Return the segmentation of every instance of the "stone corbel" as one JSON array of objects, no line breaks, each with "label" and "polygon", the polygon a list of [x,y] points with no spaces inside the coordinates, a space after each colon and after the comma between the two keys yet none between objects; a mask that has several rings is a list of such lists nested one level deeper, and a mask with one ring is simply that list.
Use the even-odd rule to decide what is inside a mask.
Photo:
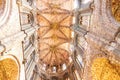
[{"label": "stone corbel", "polygon": [[27,61],[27,59],[23,59],[22,64],[25,64]]}]

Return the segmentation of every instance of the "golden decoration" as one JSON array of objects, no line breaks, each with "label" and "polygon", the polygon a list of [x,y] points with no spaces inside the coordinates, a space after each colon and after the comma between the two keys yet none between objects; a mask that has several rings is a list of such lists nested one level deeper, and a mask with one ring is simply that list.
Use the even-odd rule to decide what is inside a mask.
[{"label": "golden decoration", "polygon": [[119,23],[120,21],[120,0],[112,0],[112,12],[115,18]]},{"label": "golden decoration", "polygon": [[119,68],[120,70],[120,65],[116,64],[111,64],[109,60],[105,58],[98,58],[94,60],[91,68],[92,75],[92,79],[95,80],[120,80],[120,73],[119,74],[118,69],[120,71]]},{"label": "golden decoration", "polygon": [[51,26],[53,29],[54,30],[58,29],[59,28],[58,23],[52,23]]},{"label": "golden decoration", "polygon": [[17,80],[18,78],[18,67],[15,61],[9,58],[5,59],[1,61],[0,62],[0,80]]}]

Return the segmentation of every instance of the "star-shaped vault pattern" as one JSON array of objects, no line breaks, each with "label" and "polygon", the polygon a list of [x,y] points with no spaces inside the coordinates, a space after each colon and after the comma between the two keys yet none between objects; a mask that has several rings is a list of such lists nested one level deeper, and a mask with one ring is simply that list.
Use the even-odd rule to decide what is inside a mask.
[{"label": "star-shaped vault pattern", "polygon": [[70,44],[72,40],[72,39],[71,35],[72,31],[70,28],[71,25],[72,27],[72,23],[73,15],[72,11],[73,6],[70,6],[73,4],[73,0],[38,0],[37,3],[38,8],[37,19],[38,23],[40,27],[38,31],[39,41],[39,45],[38,43],[39,49],[39,54],[40,62],[42,62],[47,65],[53,67],[51,66],[55,66],[57,67],[62,65],[65,64],[67,65],[69,62],[70,52],[71,54],[69,47],[70,49]]}]

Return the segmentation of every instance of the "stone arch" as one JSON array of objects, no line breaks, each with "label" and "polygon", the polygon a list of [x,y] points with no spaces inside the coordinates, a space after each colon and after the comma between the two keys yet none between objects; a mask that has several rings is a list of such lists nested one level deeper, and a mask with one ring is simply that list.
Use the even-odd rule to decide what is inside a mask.
[{"label": "stone arch", "polygon": [[[113,26],[117,26],[120,25],[119,23],[120,21],[117,21],[115,16],[114,15],[114,11],[115,5],[112,4],[116,3],[120,3],[119,2],[119,0],[104,0],[104,3],[101,3],[104,5],[103,9],[102,9],[104,13],[110,22]],[[116,13],[119,14],[119,13],[120,12]],[[117,1],[118,1],[118,2],[117,2]]]},{"label": "stone arch", "polygon": [[12,6],[12,0],[0,0],[0,26],[4,25],[5,21],[6,23],[10,15],[10,13]]}]

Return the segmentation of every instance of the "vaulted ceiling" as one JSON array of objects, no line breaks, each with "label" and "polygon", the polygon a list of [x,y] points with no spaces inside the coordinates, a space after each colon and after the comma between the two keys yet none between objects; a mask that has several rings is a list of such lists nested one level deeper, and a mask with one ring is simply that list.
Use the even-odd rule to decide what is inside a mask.
[{"label": "vaulted ceiling", "polygon": [[38,31],[39,41],[38,45],[39,47],[39,58],[40,63],[44,64],[48,67],[52,68],[55,67],[57,71],[60,67],[61,69],[64,63],[65,66],[68,66],[70,63],[70,56],[71,54],[70,47],[72,40],[72,29],[71,31],[70,26],[72,26],[73,12],[72,14],[73,6],[73,0],[41,0],[37,0],[37,9],[38,7],[37,17],[38,23],[40,27]]}]

